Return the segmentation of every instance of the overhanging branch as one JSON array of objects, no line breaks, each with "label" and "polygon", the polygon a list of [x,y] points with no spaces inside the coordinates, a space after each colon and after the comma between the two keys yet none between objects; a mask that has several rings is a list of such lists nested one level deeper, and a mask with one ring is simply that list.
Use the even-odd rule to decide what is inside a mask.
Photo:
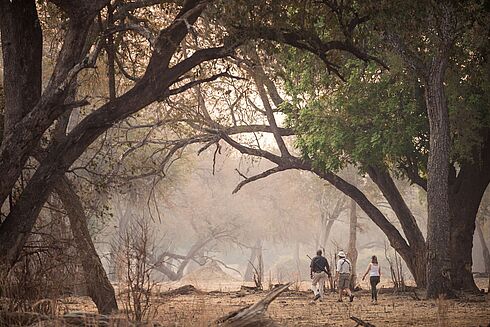
[{"label": "overhanging branch", "polygon": [[[289,167],[277,166],[275,167],[267,170],[259,174],[255,175],[251,177],[248,177],[244,180],[240,182],[232,192],[232,194],[236,194],[241,188],[247,184],[258,180],[269,176],[275,173],[287,170],[293,168]],[[243,173],[239,175],[243,176]]]}]

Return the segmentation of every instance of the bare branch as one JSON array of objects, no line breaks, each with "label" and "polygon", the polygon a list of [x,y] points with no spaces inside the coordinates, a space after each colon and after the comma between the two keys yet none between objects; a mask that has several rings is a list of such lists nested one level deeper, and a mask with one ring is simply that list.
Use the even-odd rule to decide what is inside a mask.
[{"label": "bare branch", "polygon": [[161,99],[163,99],[169,96],[169,95],[173,95],[181,93],[195,86],[205,83],[213,81],[221,77],[227,77],[237,79],[243,79],[243,78],[229,74],[228,72],[222,72],[218,74],[216,74],[207,78],[199,79],[192,81],[184,85],[177,88],[171,89],[169,89],[168,93],[164,94]]},{"label": "bare branch", "polygon": [[258,63],[251,71],[258,92],[265,110],[265,113],[270,126],[277,145],[283,157],[287,157],[291,155],[290,154],[285,143],[280,134],[276,121],[272,107],[269,101],[265,87],[264,81],[267,77],[260,63],[259,57],[256,51],[251,54]]},{"label": "bare branch", "polygon": [[283,171],[290,169],[292,169],[292,167],[285,167],[277,166],[275,167],[267,170],[259,174],[247,178],[238,184],[236,187],[232,192],[232,194],[234,194],[238,192],[242,187],[249,183],[253,182],[271,175],[278,172]]},{"label": "bare branch", "polygon": [[263,157],[273,162],[278,164],[282,163],[284,158],[282,158],[267,151],[260,149],[256,149],[245,146],[230,138],[227,134],[222,131],[217,131],[217,134],[227,143],[239,151],[243,154],[246,154],[254,156]]}]

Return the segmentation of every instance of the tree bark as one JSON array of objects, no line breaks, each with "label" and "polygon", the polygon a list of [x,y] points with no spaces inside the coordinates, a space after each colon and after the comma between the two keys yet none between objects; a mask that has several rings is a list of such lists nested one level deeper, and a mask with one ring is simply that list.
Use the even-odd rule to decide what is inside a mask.
[{"label": "tree bark", "polygon": [[350,260],[352,265],[351,280],[351,288],[355,288],[357,280],[356,272],[357,260],[358,256],[357,245],[357,206],[355,201],[352,198],[350,201],[349,238],[348,249],[348,256]]},{"label": "tree bark", "polygon": [[441,295],[452,296],[451,285],[449,249],[450,233],[449,186],[448,188],[450,142],[448,109],[443,83],[447,61],[446,53],[443,58],[436,60],[431,67],[426,84],[426,101],[429,119],[430,135],[430,149],[428,161],[428,182],[427,186],[428,210],[427,243],[427,298],[436,298]]},{"label": "tree bark", "polygon": [[42,31],[36,9],[36,2],[31,0],[0,1],[0,27],[3,58],[5,103],[4,120],[4,135],[10,133],[18,122],[35,106],[41,95],[42,75],[41,71],[42,49],[43,42]]},{"label": "tree bark", "polygon": [[458,175],[451,185],[450,190],[451,228],[450,242],[451,260],[451,282],[453,289],[478,292],[472,273],[472,256],[473,240],[478,210],[483,196],[487,187],[490,182],[490,157],[488,143],[485,142],[484,151],[480,153],[474,162],[462,164]]},{"label": "tree bark", "polygon": [[[20,175],[25,163],[36,147],[43,134],[61,114],[67,110],[64,100],[72,80],[80,69],[73,69],[81,60],[81,55],[87,40],[87,35],[93,19],[100,8],[99,3],[103,0],[98,0],[85,7],[85,2],[75,2],[65,3],[66,7],[74,8],[79,6],[86,10],[69,18],[62,48],[60,52],[52,75],[43,93],[34,106],[26,109],[30,114],[22,118],[17,124],[15,130],[5,133],[0,148],[0,170],[4,174],[0,182],[0,206],[4,202]],[[7,1],[1,1],[2,7],[6,5]],[[40,63],[31,63],[35,66]],[[6,102],[10,101],[6,96]]]},{"label": "tree bark", "polygon": [[68,215],[71,229],[82,265],[84,272],[85,281],[88,289],[89,295],[96,305],[100,314],[109,314],[114,311],[118,310],[114,289],[107,276],[93,243],[88,229],[86,216],[81,202],[78,196],[74,191],[67,178],[63,177],[60,182],[56,185],[55,190],[63,205]]},{"label": "tree bark", "polygon": [[50,147],[48,155],[38,168],[26,187],[15,206],[0,227],[0,259],[6,264],[7,269],[12,266],[19,254],[42,206],[55,183],[96,138],[112,126],[114,122],[119,121],[155,101],[169,95],[166,90],[182,75],[197,65],[205,61],[226,56],[227,52],[220,48],[214,48],[195,52],[191,57],[167,70],[150,71],[140,80],[136,83],[134,87],[123,95],[106,104],[88,116],[71,132],[67,136],[63,142]]}]

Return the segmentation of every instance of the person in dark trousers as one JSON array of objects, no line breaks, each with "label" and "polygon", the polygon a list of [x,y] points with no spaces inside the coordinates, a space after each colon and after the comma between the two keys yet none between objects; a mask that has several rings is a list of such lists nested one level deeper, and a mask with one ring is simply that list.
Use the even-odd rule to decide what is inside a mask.
[{"label": "person in dark trousers", "polygon": [[324,288],[327,278],[331,276],[330,269],[328,262],[325,257],[322,256],[322,250],[318,250],[316,256],[311,260],[310,269],[310,276],[312,280],[312,289],[315,295],[314,300],[318,300],[322,301],[324,297]]},{"label": "person in dark trousers", "polygon": [[380,281],[381,273],[381,269],[378,263],[377,256],[373,255],[371,260],[363,277],[362,279],[363,281],[368,273],[369,273],[370,277],[371,293],[372,298],[372,302],[373,304],[377,304],[377,285]]}]

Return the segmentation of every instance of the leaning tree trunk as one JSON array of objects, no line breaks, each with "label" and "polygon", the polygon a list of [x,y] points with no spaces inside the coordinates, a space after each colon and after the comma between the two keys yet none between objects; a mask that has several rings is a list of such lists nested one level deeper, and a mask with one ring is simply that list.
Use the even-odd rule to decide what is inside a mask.
[{"label": "leaning tree trunk", "polygon": [[[48,154],[30,179],[15,205],[0,226],[0,259],[4,268],[9,269],[16,261],[29,233],[32,229],[39,213],[51,190],[68,169],[99,136],[118,122],[156,101],[161,101],[171,94],[170,87],[182,76],[201,63],[224,57],[229,55],[228,48],[217,47],[199,50],[190,57],[169,68],[168,64],[188,32],[187,26],[196,22],[206,4],[198,1],[186,1],[175,21],[160,33],[150,60],[143,77],[137,81],[131,89],[114,100],[106,103],[84,118],[67,136],[61,143],[49,147]],[[0,180],[0,204],[5,199],[20,174],[21,168],[34,147],[40,130],[44,131],[49,125],[44,128],[45,124],[58,117],[60,109],[66,109],[60,101],[64,95],[65,89],[64,84],[52,90],[53,96],[46,96],[62,106],[48,106],[51,102],[46,103],[41,101],[35,112],[25,117],[18,125],[19,133],[9,133],[0,146],[0,171],[7,171]],[[86,36],[89,27],[102,1],[94,1],[95,4],[87,5],[84,1],[58,2],[71,9],[70,25],[82,26],[70,32],[80,32]],[[55,85],[59,77],[64,80],[64,71],[55,70],[58,74],[51,79],[55,82],[49,85]],[[71,54],[67,54],[65,60],[58,60],[57,67],[66,64],[66,60],[72,58]],[[185,22],[180,17],[185,13],[189,13]],[[69,46],[65,42],[60,57]],[[84,14],[80,20],[75,19],[78,14]],[[75,38],[79,33],[69,34]],[[80,6],[84,6],[82,11],[77,10]],[[87,39],[82,34],[83,42]]]},{"label": "leaning tree trunk", "polygon": [[447,58],[438,61],[431,66],[426,87],[426,103],[428,112],[430,132],[430,149],[428,161],[428,180],[427,189],[428,211],[427,242],[427,297],[436,298],[442,295],[451,295],[449,250],[450,232],[449,187],[448,183],[450,142],[448,110],[443,82]]},{"label": "leaning tree trunk", "polygon": [[57,184],[55,189],[68,215],[72,232],[84,272],[85,282],[86,280],[89,295],[97,306],[99,313],[104,314],[109,314],[113,311],[118,309],[114,289],[107,276],[93,243],[88,229],[87,222],[83,207],[77,195],[71,187],[67,178],[63,177],[61,181]]},{"label": "leaning tree trunk", "polygon": [[[426,258],[409,245],[403,237],[400,232],[391,222],[387,220],[383,213],[367,199],[367,197],[358,188],[342,179],[341,177],[330,172],[316,169],[306,162],[302,161],[302,164],[296,163],[297,167],[304,170],[312,171],[320,177],[329,182],[339,190],[354,200],[357,204],[382,231],[387,237],[391,245],[400,255],[407,264],[409,269],[416,281],[417,285],[426,279],[422,277],[425,273],[425,270],[420,268],[425,267]],[[423,275],[420,271],[424,271]]]},{"label": "leaning tree trunk", "polygon": [[413,214],[400,193],[388,170],[384,167],[370,166],[367,169],[369,176],[378,187],[396,215],[404,232],[413,254],[408,258],[403,258],[415,279],[418,287],[426,288],[426,242]]}]

